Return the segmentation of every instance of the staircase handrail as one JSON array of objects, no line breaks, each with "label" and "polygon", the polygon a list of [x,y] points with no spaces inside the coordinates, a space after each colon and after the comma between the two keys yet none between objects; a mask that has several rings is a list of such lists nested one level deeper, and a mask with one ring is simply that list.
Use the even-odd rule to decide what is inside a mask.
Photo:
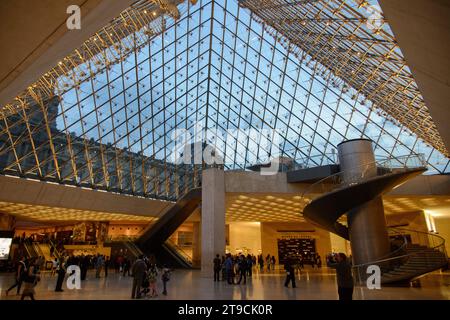
[{"label": "staircase handrail", "polygon": [[[442,241],[437,245],[428,248],[438,250],[444,253],[447,258],[447,254],[445,248],[445,239],[442,237],[436,234],[429,232],[427,232],[416,230],[401,228],[395,228],[391,227],[391,229],[395,229],[399,231],[403,231],[419,233],[438,238]],[[382,258],[375,261],[370,262],[362,264],[354,265],[353,268],[360,268],[369,265],[375,265],[380,264],[391,261],[396,260],[403,258],[409,258],[412,256],[420,254],[420,252],[415,252],[411,253],[408,253],[400,256],[396,256],[388,258]],[[439,249],[443,249],[444,250],[439,250]],[[395,252],[391,253],[392,254]]]},{"label": "staircase handrail", "polygon": [[[325,191],[330,192],[339,188],[350,185],[358,184],[368,179],[392,173],[392,169],[419,168],[426,167],[426,163],[424,160],[423,154],[409,154],[411,155],[406,155],[381,159],[362,164],[350,170],[340,171],[324,178],[308,186],[302,193],[301,197],[305,202],[305,196],[312,193],[315,188],[320,185],[323,186],[327,181],[331,181],[326,185],[338,185],[334,188]],[[390,171],[379,175],[366,177],[369,169],[373,169],[373,164],[376,164],[376,168],[390,169]],[[341,178],[342,175],[354,172],[355,176],[345,182]],[[409,160],[418,160],[419,166],[408,166]],[[394,167],[391,163],[395,160],[397,164],[403,165],[399,167]],[[356,169],[364,168],[365,169],[356,171]],[[386,166],[386,164],[390,164],[390,166]],[[323,192],[326,190],[320,190]]]}]

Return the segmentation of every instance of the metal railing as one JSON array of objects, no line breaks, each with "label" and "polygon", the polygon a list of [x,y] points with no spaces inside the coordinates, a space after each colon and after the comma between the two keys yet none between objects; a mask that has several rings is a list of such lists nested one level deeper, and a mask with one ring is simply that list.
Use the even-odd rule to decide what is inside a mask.
[{"label": "metal railing", "polygon": [[53,254],[56,258],[60,259],[61,258],[61,254],[57,248],[57,247],[54,242],[50,239],[49,240],[48,244],[49,242],[50,249],[53,248]]},{"label": "metal railing", "polygon": [[391,157],[363,164],[350,170],[341,171],[322,179],[312,184],[302,193],[301,197],[304,202],[309,203],[315,198],[325,193],[329,192],[361,183],[369,179],[390,174],[400,170],[422,168],[426,168],[426,163],[422,154],[413,154],[415,155],[410,155],[395,157]]},{"label": "metal railing", "polygon": [[[417,267],[416,273],[412,268],[409,273],[414,277],[427,272],[433,271],[446,263],[448,258],[445,246],[445,239],[437,234],[421,231],[402,228],[394,228],[392,227],[388,229],[397,233],[403,236],[404,242],[402,246],[393,252],[375,261],[370,262],[353,266],[353,272],[359,284],[367,279],[367,268],[371,265],[379,266],[383,274],[387,272],[392,271],[415,260],[417,264],[411,267]],[[411,242],[407,241],[409,235]]]},{"label": "metal railing", "polygon": [[123,242],[125,246],[128,250],[128,251],[132,253],[135,258],[137,258],[143,253],[136,245],[133,241],[125,241]]},{"label": "metal railing", "polygon": [[171,240],[169,238],[164,244],[170,248],[174,251],[178,253],[178,254],[184,261],[186,263],[189,265],[192,265],[192,256],[187,253],[179,246]]}]

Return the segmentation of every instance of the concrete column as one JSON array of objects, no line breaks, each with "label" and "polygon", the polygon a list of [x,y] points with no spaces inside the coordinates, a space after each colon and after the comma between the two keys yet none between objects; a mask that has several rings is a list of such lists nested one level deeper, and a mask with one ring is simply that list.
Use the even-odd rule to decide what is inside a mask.
[{"label": "concrete column", "polygon": [[0,213],[0,231],[14,231],[16,223],[16,219],[14,216],[6,214]]},{"label": "concrete column", "polygon": [[192,257],[193,267],[198,268],[196,267],[201,267],[201,223],[199,222],[193,222],[193,238],[192,253]]},{"label": "concrete column", "polygon": [[[386,225],[383,203],[381,197],[377,197],[361,206],[350,210],[347,215],[349,232],[353,261],[354,264],[361,264],[377,260],[386,255],[390,252],[390,245]],[[343,142],[338,145],[338,150],[340,166],[344,181],[351,182],[356,182],[362,178],[367,178],[377,176],[377,169],[371,140],[363,139],[356,139]]]},{"label": "concrete column", "polygon": [[213,260],[216,254],[223,255],[225,252],[225,184],[224,171],[216,168],[211,168],[202,171],[202,198],[201,221],[201,275],[204,277],[213,277]]}]

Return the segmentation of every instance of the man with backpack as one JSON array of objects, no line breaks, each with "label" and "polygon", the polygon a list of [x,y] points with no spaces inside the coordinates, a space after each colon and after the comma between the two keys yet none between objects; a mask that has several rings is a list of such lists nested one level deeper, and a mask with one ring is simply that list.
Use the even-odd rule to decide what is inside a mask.
[{"label": "man with backpack", "polygon": [[21,257],[16,267],[15,279],[15,283],[9,288],[6,291],[6,295],[8,295],[9,291],[16,287],[17,287],[17,295],[19,295],[22,284],[24,278],[27,273],[27,266],[25,262],[25,258]]}]

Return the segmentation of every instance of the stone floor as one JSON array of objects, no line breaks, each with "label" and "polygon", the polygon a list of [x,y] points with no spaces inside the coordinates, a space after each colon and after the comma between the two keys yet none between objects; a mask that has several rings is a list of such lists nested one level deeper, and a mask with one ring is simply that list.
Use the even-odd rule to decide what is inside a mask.
[{"label": "stone floor", "polygon": [[[229,285],[224,282],[214,282],[210,279],[200,277],[200,271],[175,270],[168,285],[168,296],[159,295],[155,298],[144,297],[144,299],[157,299],[161,300],[168,299],[208,299],[221,300],[242,299],[305,300],[338,299],[334,271],[325,268],[320,270],[305,269],[297,278],[297,289],[283,287],[284,275],[280,272],[267,272],[254,274],[253,278],[244,285]],[[93,273],[89,272],[87,281],[82,281],[82,288],[78,290],[69,290],[64,282],[64,292],[54,292],[56,277],[44,273],[40,282],[36,288],[36,300],[117,300],[130,299],[132,278],[119,275],[112,272],[105,278],[96,279]],[[400,300],[417,299],[450,300],[450,272],[435,272],[420,279],[421,287],[384,287],[380,290],[369,290],[367,288],[355,287],[354,299],[373,299]],[[19,299],[14,288],[7,297],[5,291],[13,282],[13,274],[2,273],[0,277],[0,299],[5,300]],[[158,286],[159,293],[162,289],[162,285],[159,281]]]}]

